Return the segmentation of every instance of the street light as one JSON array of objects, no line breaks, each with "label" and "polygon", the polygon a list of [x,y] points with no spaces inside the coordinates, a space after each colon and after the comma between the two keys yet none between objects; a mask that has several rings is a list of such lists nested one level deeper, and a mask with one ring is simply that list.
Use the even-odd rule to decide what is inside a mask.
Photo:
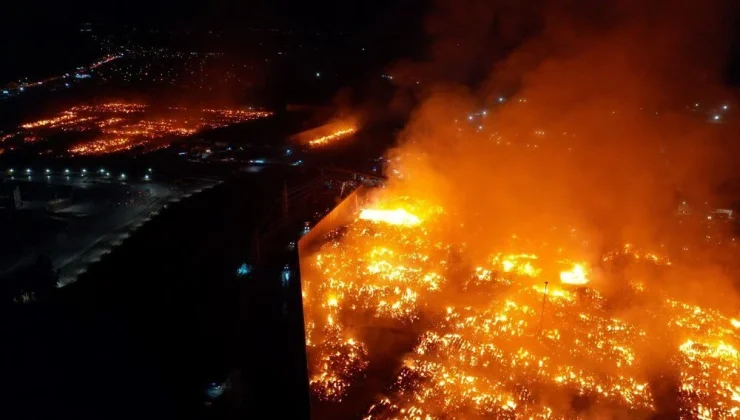
[{"label": "street light", "polygon": [[101,174],[104,174],[105,172],[104,168],[101,168],[100,171]]},{"label": "street light", "polygon": [[47,168],[45,171],[47,174],[50,173],[50,169]]},{"label": "street light", "polygon": [[11,168],[7,171],[12,174],[14,171],[14,170],[15,169]]},{"label": "street light", "polygon": [[26,171],[27,174],[30,174],[31,173],[31,169],[29,168],[27,168]]},{"label": "street light", "polygon": [[152,168],[148,168],[148,172],[152,173],[150,172],[152,172]]},{"label": "street light", "polygon": [[145,175],[144,178],[144,179],[148,181],[150,179],[149,175]]},{"label": "street light", "polygon": [[70,170],[68,169],[66,169],[64,170],[65,174],[69,174],[70,172]]}]

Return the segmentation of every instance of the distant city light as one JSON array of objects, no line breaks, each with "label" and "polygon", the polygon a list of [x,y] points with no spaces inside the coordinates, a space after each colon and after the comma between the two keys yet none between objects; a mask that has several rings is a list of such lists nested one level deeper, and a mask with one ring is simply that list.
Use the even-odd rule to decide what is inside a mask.
[{"label": "distant city light", "polygon": [[699,105],[699,103],[694,103],[694,107],[698,107]]},{"label": "distant city light", "polygon": [[498,100],[499,104],[500,103],[504,102],[505,98],[503,97],[499,97]]},{"label": "distant city light", "polygon": [[149,175],[145,175],[144,178],[145,180],[149,180],[150,179]]},{"label": "distant city light", "polygon": [[242,277],[246,276],[252,272],[252,267],[246,263],[242,263],[238,268],[236,272],[237,276]]},{"label": "distant city light", "polygon": [[714,115],[713,118],[713,120],[718,121],[720,118],[720,116],[718,115]]},{"label": "distant city light", "polygon": [[121,176],[122,179],[125,179],[126,178],[126,174],[124,173],[122,173]]},{"label": "distant city light", "polygon": [[7,171],[12,174],[14,171],[14,170],[15,169],[11,168]]},{"label": "distant city light", "polygon": [[101,174],[105,173],[105,172],[104,168],[101,168],[100,171]]},{"label": "distant city light", "polygon": [[68,169],[66,169],[64,170],[65,174],[69,174],[70,172],[70,170]]},{"label": "distant city light", "polygon": [[84,167],[81,171],[83,174],[87,172],[85,168]]},{"label": "distant city light", "polygon": [[47,168],[45,171],[47,174],[50,173],[50,169]]},{"label": "distant city light", "polygon": [[31,173],[31,169],[29,168],[27,168],[26,171],[27,174],[30,174]]},{"label": "distant city light", "polygon": [[20,90],[22,93],[24,91],[24,87],[20,87],[19,91]]},{"label": "distant city light", "polygon": [[150,172],[152,172],[152,168],[148,168],[148,172],[152,173]]},{"label": "distant city light", "polygon": [[473,119],[473,115],[469,115],[468,118],[469,121],[472,121]]},{"label": "distant city light", "polygon": [[290,283],[291,276],[291,272],[289,266],[285,265],[283,270],[281,274],[283,287],[287,287]]},{"label": "distant city light", "polygon": [[316,74],[315,74],[318,79],[320,76],[320,72],[316,72]]},{"label": "distant city light", "polygon": [[722,108],[723,110],[727,110],[728,109],[728,105],[723,105]]},{"label": "distant city light", "polygon": [[221,384],[213,383],[209,384],[206,390],[206,394],[209,399],[214,399],[218,398],[224,394],[227,390],[231,388],[231,384],[229,380]]},{"label": "distant city light", "polygon": [[485,110],[483,110],[482,113],[483,116],[486,116],[487,115],[487,111]]}]

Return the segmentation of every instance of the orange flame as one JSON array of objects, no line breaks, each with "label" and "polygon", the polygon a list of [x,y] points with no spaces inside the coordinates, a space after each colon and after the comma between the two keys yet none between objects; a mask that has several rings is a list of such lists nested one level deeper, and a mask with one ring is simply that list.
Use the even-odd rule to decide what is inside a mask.
[{"label": "orange flame", "polygon": [[366,220],[378,223],[379,222],[394,225],[414,226],[420,224],[421,220],[416,216],[402,209],[389,210],[369,209],[363,209],[358,217],[362,220]]},{"label": "orange flame", "polygon": [[572,269],[570,270],[560,272],[560,278],[561,282],[565,284],[578,285],[582,285],[586,284],[590,281],[586,276],[586,270],[582,264],[574,264]]}]

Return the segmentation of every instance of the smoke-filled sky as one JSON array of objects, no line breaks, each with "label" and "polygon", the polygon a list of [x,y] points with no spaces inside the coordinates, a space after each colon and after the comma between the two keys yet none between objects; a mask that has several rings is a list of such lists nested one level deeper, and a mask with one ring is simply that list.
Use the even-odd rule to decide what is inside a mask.
[{"label": "smoke-filled sky", "polygon": [[732,20],[738,10],[727,2],[645,2],[629,0],[614,2],[545,1],[525,4],[517,1],[439,1],[424,22],[431,45],[423,59],[401,59],[388,68],[398,89],[395,104],[415,104],[406,128],[398,138],[399,146],[391,152],[391,168],[404,176],[391,184],[393,188],[438,202],[460,221],[455,235],[483,253],[513,234],[545,241],[561,241],[574,229],[587,237],[594,256],[615,244],[635,242],[654,247],[685,241],[676,229],[674,216],[679,202],[685,200],[699,213],[707,206],[727,205],[729,196],[718,194],[718,186],[736,177],[733,166],[738,149],[737,103],[735,92],[723,81],[731,48]]},{"label": "smoke-filled sky", "polygon": [[[400,86],[398,95],[416,95],[419,104],[400,141],[424,152],[424,164],[443,179],[427,188],[461,195],[490,206],[491,220],[502,210],[515,219],[533,220],[528,209],[544,215],[555,212],[606,223],[618,213],[621,220],[650,218],[653,212],[674,204],[676,190],[702,198],[731,173],[732,134],[738,130],[730,115],[719,124],[706,123],[707,107],[734,106],[734,92],[722,85],[722,74],[727,58],[730,8],[718,2],[696,2],[695,7],[627,1],[595,6],[588,2],[543,2],[536,6],[521,6],[521,2],[441,1],[425,22],[432,42],[426,61],[399,60],[389,71]],[[701,113],[689,109],[695,101],[702,102]],[[466,116],[485,110],[487,115],[476,115],[473,121],[466,121]],[[426,184],[426,176],[417,181]]]}]

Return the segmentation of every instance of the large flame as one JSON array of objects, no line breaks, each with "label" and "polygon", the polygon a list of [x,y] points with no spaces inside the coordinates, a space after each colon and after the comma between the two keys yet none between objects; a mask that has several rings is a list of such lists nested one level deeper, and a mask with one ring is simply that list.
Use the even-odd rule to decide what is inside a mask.
[{"label": "large flame", "polygon": [[345,138],[350,136],[357,132],[357,127],[351,126],[337,129],[328,134],[322,135],[311,139],[307,142],[308,146],[313,148],[322,146],[330,144],[337,140]]},{"label": "large flame", "polygon": [[419,224],[421,222],[419,218],[403,209],[386,210],[378,209],[363,209],[358,216],[362,220],[367,220],[375,222],[381,222],[396,225],[400,225],[411,226]]},{"label": "large flame", "polygon": [[572,270],[562,271],[560,274],[560,281],[565,284],[578,285],[584,285],[589,282],[588,278],[586,276],[586,271],[582,264],[574,264]]}]

